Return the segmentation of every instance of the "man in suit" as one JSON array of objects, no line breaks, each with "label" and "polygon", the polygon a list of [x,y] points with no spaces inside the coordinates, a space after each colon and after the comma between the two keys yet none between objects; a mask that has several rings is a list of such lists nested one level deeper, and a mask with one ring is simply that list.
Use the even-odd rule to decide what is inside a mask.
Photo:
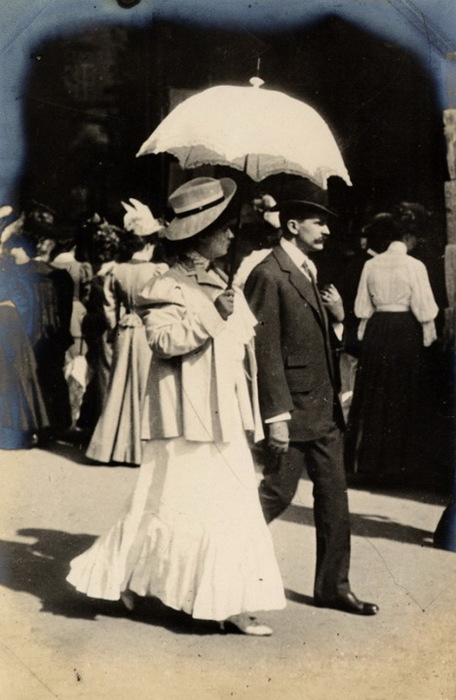
[{"label": "man in suit", "polygon": [[267,444],[264,474],[260,487],[260,498],[267,523],[281,514],[291,502],[297,488],[304,464],[313,483],[314,509],[317,543],[317,555],[314,594],[315,604],[361,615],[375,615],[379,608],[374,604],[361,601],[352,592],[349,584],[350,528],[347,493],[343,461],[343,444],[342,439],[343,417],[337,395],[326,307],[335,307],[339,303],[337,291],[333,288],[319,292],[316,285],[316,267],[308,255],[322,250],[329,231],[326,221],[330,213],[315,192],[310,199],[288,200],[278,207],[283,238],[266,259],[253,270],[246,282],[245,294],[258,321],[256,336],[260,405],[267,432]]}]

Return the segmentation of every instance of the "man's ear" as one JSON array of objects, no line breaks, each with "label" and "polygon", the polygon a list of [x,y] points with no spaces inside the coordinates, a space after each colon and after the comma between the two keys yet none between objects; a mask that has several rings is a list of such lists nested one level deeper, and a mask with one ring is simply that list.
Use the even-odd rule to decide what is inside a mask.
[{"label": "man's ear", "polygon": [[298,229],[298,221],[295,219],[289,219],[287,222],[287,228],[290,233],[294,236],[298,235],[299,230]]}]

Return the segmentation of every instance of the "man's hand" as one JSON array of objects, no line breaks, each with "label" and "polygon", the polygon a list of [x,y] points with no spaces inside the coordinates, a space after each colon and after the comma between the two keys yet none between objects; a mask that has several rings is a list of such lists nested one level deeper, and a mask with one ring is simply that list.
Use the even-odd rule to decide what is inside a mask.
[{"label": "man's hand", "polygon": [[344,321],[344,312],[343,303],[339,293],[333,284],[328,284],[320,293],[323,303],[327,310],[333,315],[334,319],[340,322]]},{"label": "man's hand", "polygon": [[277,454],[287,453],[289,443],[289,434],[288,421],[279,421],[268,424],[269,432],[268,445],[271,450]]},{"label": "man's hand", "polygon": [[227,289],[222,293],[215,299],[214,304],[221,317],[225,320],[233,313],[234,307],[234,291],[231,289]]}]

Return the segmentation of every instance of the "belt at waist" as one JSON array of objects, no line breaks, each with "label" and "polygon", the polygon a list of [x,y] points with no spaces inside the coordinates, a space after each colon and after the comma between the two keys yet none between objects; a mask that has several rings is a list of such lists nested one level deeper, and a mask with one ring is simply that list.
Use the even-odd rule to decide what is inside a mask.
[{"label": "belt at waist", "polygon": [[380,305],[376,307],[376,311],[379,312],[406,312],[410,310],[410,307],[406,305],[400,304],[383,304],[385,305]]}]

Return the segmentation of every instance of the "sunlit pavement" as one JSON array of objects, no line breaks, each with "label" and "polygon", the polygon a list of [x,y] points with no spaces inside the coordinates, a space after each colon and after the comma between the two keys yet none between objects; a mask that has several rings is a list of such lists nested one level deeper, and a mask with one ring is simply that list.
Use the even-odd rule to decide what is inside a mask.
[{"label": "sunlit pavement", "polygon": [[315,556],[310,484],[302,479],[297,497],[282,519],[270,525],[289,601],[286,610],[260,616],[275,629],[270,639],[220,633],[214,623],[192,623],[186,616],[163,608],[153,600],[143,601],[130,617],[118,603],[101,603],[80,597],[65,583],[68,561],[103,532],[122,511],[136,479],[137,469],[122,467],[109,468],[86,464],[83,453],[70,446],[56,445],[49,451],[0,452],[2,480],[0,597],[2,601],[0,660],[0,691],[5,700],[44,700],[50,698],[111,698],[115,700],[163,700],[244,698],[314,700],[454,700],[456,696],[456,554],[432,548],[432,535],[446,501],[441,494],[349,490],[353,529],[351,579],[356,595],[381,605],[377,617],[365,618],[313,607],[311,598]]}]

